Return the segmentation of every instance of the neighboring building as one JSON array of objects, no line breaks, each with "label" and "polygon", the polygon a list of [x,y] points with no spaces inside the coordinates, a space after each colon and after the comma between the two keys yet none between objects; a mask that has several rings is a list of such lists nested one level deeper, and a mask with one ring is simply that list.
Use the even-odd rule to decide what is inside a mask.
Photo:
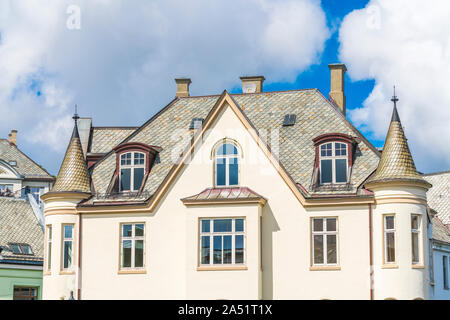
[{"label": "neighboring building", "polygon": [[46,245],[43,299],[69,298],[71,293],[78,299],[430,299],[430,283],[428,233],[432,226],[425,193],[431,186],[416,170],[401,124],[394,97],[394,109],[383,152],[379,152],[346,118],[344,83],[345,65],[331,64],[331,99],[327,99],[316,89],[263,92],[264,77],[242,77],[243,93],[193,97],[189,95],[190,79],[177,79],[176,98],[139,128],[91,128],[91,119],[81,119],[78,130],[76,114],[74,130],[54,187],[44,195],[46,223]]},{"label": "neighboring building", "polygon": [[434,186],[427,192],[428,205],[434,210],[436,214],[433,219],[433,227],[431,241],[431,246],[433,250],[432,272],[431,276],[432,280],[431,295],[433,299],[446,300],[450,300],[450,224],[450,171],[427,174],[423,177]]},{"label": "neighboring building", "polygon": [[17,146],[17,131],[13,130],[9,136],[9,140],[0,139],[0,299],[40,299],[42,295],[43,253],[44,227],[43,204],[39,196],[51,189],[54,179],[50,174],[19,150]]}]

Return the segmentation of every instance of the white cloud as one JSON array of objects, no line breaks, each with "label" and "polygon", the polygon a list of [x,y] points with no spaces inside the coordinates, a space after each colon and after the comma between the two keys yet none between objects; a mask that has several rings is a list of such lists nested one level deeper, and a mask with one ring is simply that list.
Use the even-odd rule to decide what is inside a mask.
[{"label": "white cloud", "polygon": [[[0,4],[0,114],[0,136],[5,136],[12,127],[19,129],[19,139],[32,150],[39,148],[33,144],[44,144],[59,154],[64,151],[71,129],[69,118],[74,104],[78,103],[80,116],[93,116],[95,125],[132,125],[141,124],[174,97],[175,89],[174,77],[189,76],[193,81],[191,88],[193,94],[207,94],[216,93],[239,84],[239,76],[245,74],[264,74],[268,82],[282,80],[293,81],[300,72],[317,62],[330,33],[326,25],[326,18],[318,0],[255,0],[230,2],[205,0],[191,1],[70,0],[38,1],[2,0]],[[76,11],[70,5],[79,6],[81,15],[77,30]]]},{"label": "white cloud", "polygon": [[392,111],[391,97],[394,83],[397,88],[397,94],[400,98],[398,109],[418,169],[426,172],[450,169],[450,89],[450,18],[450,2],[446,0],[437,0],[430,2],[419,0],[371,0],[366,8],[354,11],[347,15],[343,21],[339,32],[340,48],[340,59],[347,64],[349,74],[352,80],[375,79],[375,87],[360,109],[349,111],[350,117],[354,123],[370,133],[377,139],[384,139]]}]

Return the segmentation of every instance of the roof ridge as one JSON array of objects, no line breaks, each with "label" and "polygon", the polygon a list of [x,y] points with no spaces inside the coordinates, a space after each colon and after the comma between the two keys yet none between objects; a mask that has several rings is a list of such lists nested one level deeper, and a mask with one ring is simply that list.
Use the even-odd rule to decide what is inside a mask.
[{"label": "roof ridge", "polygon": [[446,170],[448,171],[441,171],[429,173],[423,173],[420,175],[425,176],[430,176],[444,174],[450,173],[450,170]]}]

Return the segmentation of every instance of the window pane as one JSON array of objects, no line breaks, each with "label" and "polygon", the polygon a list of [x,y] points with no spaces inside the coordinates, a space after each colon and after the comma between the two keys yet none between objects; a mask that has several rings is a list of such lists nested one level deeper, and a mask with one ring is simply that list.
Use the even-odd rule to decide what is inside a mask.
[{"label": "window pane", "polygon": [[72,231],[73,227],[71,226],[66,226],[68,225],[64,226],[64,238],[69,239],[73,238],[72,237]]},{"label": "window pane", "polygon": [[226,264],[231,264],[232,262],[232,236],[230,235],[223,237],[223,263]]},{"label": "window pane", "polygon": [[321,179],[322,183],[331,183],[332,181],[332,160],[321,160]]},{"label": "window pane", "polygon": [[412,262],[417,263],[418,263],[420,259],[419,256],[419,234],[417,233],[412,233]]},{"label": "window pane", "polygon": [[51,258],[52,252],[51,254],[52,247],[51,249],[51,244],[50,242],[48,246],[47,261],[47,270],[51,270]]},{"label": "window pane", "polygon": [[223,158],[217,158],[216,161],[216,185],[219,186],[225,186],[226,184],[226,170],[225,159]]},{"label": "window pane", "polygon": [[213,263],[216,264],[221,264],[222,262],[222,236],[214,236],[214,240],[213,238],[214,244]]},{"label": "window pane", "polygon": [[131,259],[132,241],[130,240],[123,240],[122,243],[122,267],[131,267]]},{"label": "window pane", "polygon": [[236,219],[235,222],[235,231],[238,232],[243,232],[244,230],[244,219]]},{"label": "window pane", "polygon": [[347,160],[343,159],[336,159],[335,165],[336,173],[336,182],[338,183],[347,182]]},{"label": "window pane", "polygon": [[419,228],[419,216],[415,215],[411,216],[411,228],[415,230],[418,230]]},{"label": "window pane", "polygon": [[229,185],[238,185],[238,158],[230,158],[229,161]]},{"label": "window pane", "polygon": [[201,264],[210,264],[210,237],[208,236],[202,236],[201,239]]},{"label": "window pane", "polygon": [[345,156],[346,154],[346,144],[336,143],[335,146],[335,155],[338,156]]},{"label": "window pane", "polygon": [[443,256],[443,283],[444,289],[448,289],[449,288],[448,279],[448,260],[447,256]]},{"label": "window pane", "polygon": [[32,254],[32,251],[30,246],[28,245],[21,245],[22,250],[24,254]]},{"label": "window pane", "polygon": [[202,220],[201,223],[202,226],[201,231],[204,232],[210,232],[210,220]]},{"label": "window pane", "polygon": [[321,146],[321,156],[332,156],[332,144],[330,143],[326,144],[325,144]]},{"label": "window pane", "polygon": [[22,253],[20,248],[19,245],[15,244],[10,244],[10,246],[13,251],[13,253],[17,254],[21,254]]},{"label": "window pane", "polygon": [[47,233],[48,240],[51,241],[52,237],[52,227],[50,226],[48,226]]},{"label": "window pane", "polygon": [[127,168],[125,169],[121,169],[121,174],[120,178],[121,188],[122,191],[126,191],[130,190],[130,183],[131,173],[131,169]]},{"label": "window pane", "polygon": [[235,238],[235,263],[244,263],[244,236],[242,235],[236,235]]},{"label": "window pane", "polygon": [[323,264],[324,262],[323,243],[323,236],[321,235],[314,235],[314,244],[313,242],[314,248],[313,247],[314,257],[314,264]]},{"label": "window pane", "polygon": [[133,267],[143,267],[143,253],[144,241],[142,240],[136,240],[135,243],[135,266]]},{"label": "window pane", "polygon": [[144,224],[136,224],[135,227],[135,236],[143,236],[144,234]]},{"label": "window pane", "polygon": [[385,228],[388,229],[394,229],[394,216],[387,216],[385,217],[386,223],[386,224]]},{"label": "window pane", "polygon": [[323,219],[313,219],[313,231],[323,231]]},{"label": "window pane", "polygon": [[217,149],[216,155],[227,155],[238,154],[237,148],[233,144],[227,143],[222,145]]},{"label": "window pane", "polygon": [[144,157],[145,157],[143,153],[135,153],[134,156],[134,164],[137,165],[144,164]]},{"label": "window pane", "polygon": [[231,232],[232,230],[232,219],[216,219],[214,220],[213,221],[213,231],[216,232]]},{"label": "window pane", "polygon": [[144,175],[144,168],[134,168],[134,175],[133,190],[138,191],[140,188],[141,187]]},{"label": "window pane", "polygon": [[395,262],[395,237],[393,232],[390,232],[386,234],[386,243],[387,253],[386,262]]},{"label": "window pane", "polygon": [[66,269],[71,267],[72,263],[72,242],[70,241],[64,241],[64,251],[63,264],[63,268]]},{"label": "window pane", "polygon": [[122,225],[122,236],[125,237],[131,237],[132,235],[132,225],[130,224],[125,224],[127,225]]},{"label": "window pane", "polygon": [[336,218],[330,218],[326,219],[326,225],[327,223],[326,227],[327,231],[336,231]]},{"label": "window pane", "polygon": [[337,256],[336,235],[327,235],[327,263],[337,263]]}]

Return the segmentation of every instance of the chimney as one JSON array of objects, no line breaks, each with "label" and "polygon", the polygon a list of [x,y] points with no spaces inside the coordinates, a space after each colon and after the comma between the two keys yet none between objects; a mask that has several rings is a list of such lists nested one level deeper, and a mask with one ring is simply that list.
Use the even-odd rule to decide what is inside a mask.
[{"label": "chimney", "polygon": [[17,146],[17,130],[11,130],[11,133],[8,135],[10,144],[13,144]]},{"label": "chimney", "polygon": [[176,97],[186,97],[190,96],[189,91],[189,86],[191,82],[191,79],[187,78],[176,78],[175,81],[177,85],[177,88]]},{"label": "chimney", "polygon": [[339,107],[344,115],[346,114],[346,98],[344,93],[345,89],[345,73],[347,70],[345,64],[329,64],[331,82],[330,89],[329,98]]},{"label": "chimney", "polygon": [[265,79],[264,76],[243,76],[239,78],[242,80],[242,91],[244,94],[249,93],[261,93],[263,90],[263,83]]}]

